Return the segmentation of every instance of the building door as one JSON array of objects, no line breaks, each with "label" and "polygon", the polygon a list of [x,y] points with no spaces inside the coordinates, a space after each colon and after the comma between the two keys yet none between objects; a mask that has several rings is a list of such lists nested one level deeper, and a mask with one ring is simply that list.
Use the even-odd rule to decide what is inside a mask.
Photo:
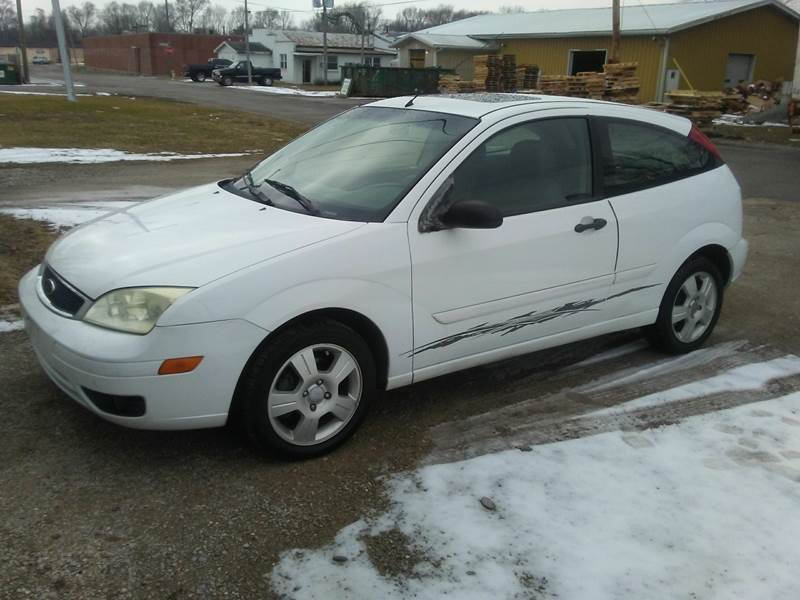
[{"label": "building door", "polygon": [[597,50],[570,50],[569,63],[569,75],[575,75],[581,72],[602,72],[606,61],[606,49],[599,49]]},{"label": "building door", "polygon": [[728,57],[725,74],[724,87],[734,87],[741,82],[749,83],[752,79],[754,63],[755,63],[755,55],[751,54],[730,53]]},{"label": "building door", "polygon": [[302,64],[302,83],[311,83],[311,73],[312,63],[311,59],[303,59]]},{"label": "building door", "polygon": [[136,74],[141,74],[141,48],[134,46],[130,47],[129,62],[129,72]]},{"label": "building door", "polygon": [[423,49],[410,49],[409,52],[410,68],[425,68],[425,55],[426,51]]}]

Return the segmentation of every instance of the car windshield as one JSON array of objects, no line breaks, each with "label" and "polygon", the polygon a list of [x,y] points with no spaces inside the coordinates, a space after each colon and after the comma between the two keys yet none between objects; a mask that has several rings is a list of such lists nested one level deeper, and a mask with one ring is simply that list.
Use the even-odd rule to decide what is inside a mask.
[{"label": "car windshield", "polygon": [[[290,190],[309,200],[321,217],[372,222],[383,221],[397,204],[437,160],[477,123],[476,119],[443,113],[376,107],[360,107],[349,111],[323,124],[289,144],[251,169],[252,182],[267,194]],[[292,210],[303,210],[299,203],[289,200],[275,205]]]}]

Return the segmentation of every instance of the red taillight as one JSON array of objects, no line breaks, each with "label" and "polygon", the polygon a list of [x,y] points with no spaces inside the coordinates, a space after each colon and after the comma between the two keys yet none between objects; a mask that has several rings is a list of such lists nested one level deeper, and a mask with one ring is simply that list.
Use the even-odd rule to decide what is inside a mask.
[{"label": "red taillight", "polygon": [[695,142],[699,144],[718,159],[723,160],[718,150],[711,140],[695,125],[693,125],[688,137]]}]

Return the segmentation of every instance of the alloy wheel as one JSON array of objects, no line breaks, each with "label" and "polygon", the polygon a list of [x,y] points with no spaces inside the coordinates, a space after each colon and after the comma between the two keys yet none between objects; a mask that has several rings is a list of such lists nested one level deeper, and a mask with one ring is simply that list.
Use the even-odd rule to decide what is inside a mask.
[{"label": "alloy wheel", "polygon": [[363,390],[363,379],[360,367],[354,356],[344,348],[331,344],[315,344],[298,351],[284,363],[277,373],[270,387],[267,404],[268,418],[276,434],[293,445],[311,446],[328,440],[344,428],[356,412]]},{"label": "alloy wheel", "polygon": [[705,271],[692,274],[683,282],[676,295],[671,314],[672,326],[675,336],[680,342],[690,343],[701,337],[713,321],[717,308],[717,302],[718,294],[717,285],[712,275]]}]

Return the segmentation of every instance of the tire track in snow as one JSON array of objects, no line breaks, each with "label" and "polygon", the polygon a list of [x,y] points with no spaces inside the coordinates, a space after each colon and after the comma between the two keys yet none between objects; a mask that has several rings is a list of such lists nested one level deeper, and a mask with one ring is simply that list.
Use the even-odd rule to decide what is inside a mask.
[{"label": "tire track in snow", "polygon": [[[619,364],[622,368],[596,379],[592,378],[601,365],[595,362],[585,373],[586,383],[528,399],[501,409],[460,420],[441,424],[431,429],[432,452],[422,463],[433,464],[461,460],[492,452],[576,438],[614,430],[641,430],[679,421],[687,417],[781,396],[800,389],[800,359],[796,359],[798,369],[787,368],[784,376],[765,380],[765,385],[757,389],[742,389],[733,384],[727,389],[707,394],[696,393],[689,398],[636,408],[625,409],[625,403],[712,378],[743,366],[772,361],[784,354],[773,348],[753,345],[745,341],[731,341],[711,346],[683,356],[664,358],[635,367],[627,367],[640,353],[616,355],[609,351],[609,361],[602,361],[602,368],[607,374],[610,365]],[[574,380],[575,368],[568,367],[542,377],[543,388],[548,386],[550,378],[558,380],[568,371]],[[618,407],[612,414],[603,409]]]}]

